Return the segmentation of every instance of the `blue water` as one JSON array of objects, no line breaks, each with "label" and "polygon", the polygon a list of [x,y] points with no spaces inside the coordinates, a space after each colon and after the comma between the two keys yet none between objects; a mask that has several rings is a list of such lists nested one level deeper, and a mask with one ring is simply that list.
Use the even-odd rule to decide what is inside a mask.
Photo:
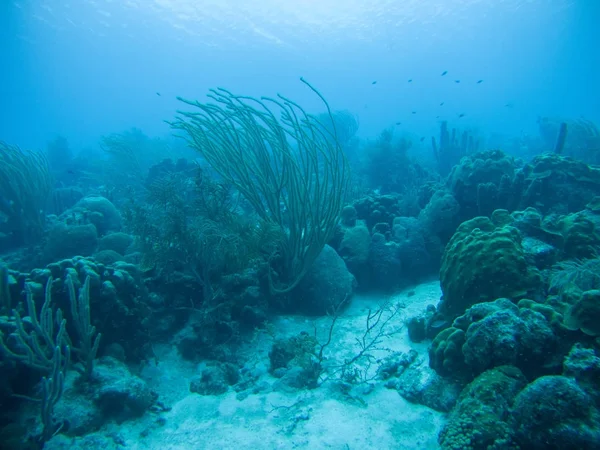
[{"label": "blue water", "polygon": [[[600,0],[0,0],[0,450],[114,449],[159,450],[384,449],[600,450]],[[281,94],[297,103],[252,101]],[[205,96],[221,86],[220,98]]]},{"label": "blue water", "polygon": [[94,145],[102,135],[136,126],[152,137],[169,133],[163,120],[172,118],[178,105],[175,96],[202,98],[210,87],[222,86],[239,93],[258,95],[286,94],[307,106],[321,107],[298,80],[301,75],[321,90],[334,109],[348,109],[359,116],[361,137],[375,136],[385,127],[401,122],[402,131],[427,136],[438,132],[440,119],[490,135],[514,136],[536,132],[538,116],[600,120],[600,52],[596,51],[600,38],[600,3],[592,0],[445,0],[367,1],[352,0],[240,1],[226,0],[197,2],[189,0],[70,1],[4,0],[0,7],[0,115],[0,135],[3,140],[28,148],[43,148],[47,141],[59,135],[66,137],[75,149]]}]

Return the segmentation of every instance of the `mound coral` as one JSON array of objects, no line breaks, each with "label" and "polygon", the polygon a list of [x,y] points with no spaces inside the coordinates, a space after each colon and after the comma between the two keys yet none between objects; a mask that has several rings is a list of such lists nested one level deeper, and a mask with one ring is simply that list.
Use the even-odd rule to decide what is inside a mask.
[{"label": "mound coral", "polygon": [[508,225],[498,226],[487,217],[477,217],[460,225],[448,244],[444,252],[440,274],[441,285],[444,296],[441,306],[442,312],[451,315],[460,315],[473,304],[504,297],[514,299],[520,299],[535,290],[540,281],[540,275],[537,269],[529,266],[521,243],[522,237],[517,228]]}]

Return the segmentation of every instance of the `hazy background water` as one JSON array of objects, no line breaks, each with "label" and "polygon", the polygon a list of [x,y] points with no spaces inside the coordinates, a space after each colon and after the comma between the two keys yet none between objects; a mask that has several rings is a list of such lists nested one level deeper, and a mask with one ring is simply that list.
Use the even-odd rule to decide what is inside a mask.
[{"label": "hazy background water", "polygon": [[174,96],[203,99],[209,88],[221,86],[238,93],[257,95],[285,94],[310,107],[318,102],[297,79],[303,75],[323,93],[334,109],[348,109],[360,116],[360,135],[369,137],[400,121],[400,129],[427,136],[438,133],[439,121],[446,119],[459,126],[478,129],[481,134],[535,132],[537,116],[600,120],[600,1],[593,0],[138,0],[0,0],[0,139],[25,147],[40,148],[57,135],[64,135],[76,149],[95,143],[102,134],[138,127],[153,137],[169,132],[162,120],[172,118],[179,105]]}]

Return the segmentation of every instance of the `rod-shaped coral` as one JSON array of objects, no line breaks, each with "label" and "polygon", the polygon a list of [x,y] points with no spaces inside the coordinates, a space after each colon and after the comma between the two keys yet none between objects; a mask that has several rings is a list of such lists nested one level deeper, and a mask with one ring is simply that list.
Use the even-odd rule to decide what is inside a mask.
[{"label": "rod-shaped coral", "polygon": [[277,278],[273,276],[274,270],[270,271],[270,286],[273,293],[290,292],[300,281],[332,236],[348,194],[350,175],[346,159],[338,140],[336,128],[330,108],[323,96],[306,81],[301,79],[321,100],[326,107],[329,124],[325,124],[315,116],[307,113],[299,104],[284,96],[256,98],[236,95],[222,88],[211,90],[208,97],[217,103],[202,103],[179,98],[184,104],[194,107],[195,111],[180,111],[176,120],[169,124],[174,128],[185,132],[185,138],[226,181],[235,186],[251,205],[260,219],[281,226],[283,239],[271,261],[278,260],[280,265]]},{"label": "rod-shaped coral", "polygon": [[0,213],[4,218],[0,231],[11,236],[11,242],[16,245],[31,244],[41,237],[45,223],[45,211],[52,188],[52,180],[47,159],[43,153],[24,151],[16,146],[12,146],[0,141]]}]

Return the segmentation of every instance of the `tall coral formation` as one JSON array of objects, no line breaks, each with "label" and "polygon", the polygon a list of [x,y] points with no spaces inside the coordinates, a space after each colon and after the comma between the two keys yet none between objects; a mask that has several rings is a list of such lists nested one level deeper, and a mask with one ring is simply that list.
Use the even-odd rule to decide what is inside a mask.
[{"label": "tall coral formation", "polygon": [[185,132],[189,145],[200,153],[221,177],[237,189],[252,206],[262,221],[278,226],[284,231],[278,253],[271,256],[270,286],[273,293],[286,293],[295,288],[332,237],[348,193],[349,177],[348,165],[343,151],[338,141],[335,123],[327,102],[312,86],[302,79],[305,84],[321,99],[327,108],[331,128],[314,116],[308,114],[295,102],[285,97],[257,99],[233,94],[223,89],[212,90],[209,96],[218,104],[207,104],[179,99],[195,108],[195,112],[184,112],[170,125]]},{"label": "tall coral formation", "polygon": [[[6,236],[11,245],[31,244],[41,237],[44,229],[46,207],[52,188],[52,182],[48,162],[44,154],[28,151],[22,151],[18,146],[12,146],[0,141],[0,236]],[[0,247],[3,242],[0,238]]]}]

